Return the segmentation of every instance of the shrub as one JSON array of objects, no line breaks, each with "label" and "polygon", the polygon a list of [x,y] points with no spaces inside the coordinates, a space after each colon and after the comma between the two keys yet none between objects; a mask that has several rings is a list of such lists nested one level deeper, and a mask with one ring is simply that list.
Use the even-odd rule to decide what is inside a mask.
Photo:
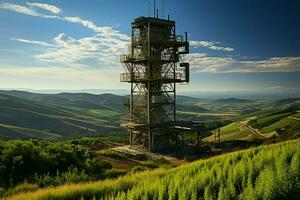
[{"label": "shrub", "polygon": [[25,181],[32,182],[36,181],[38,185],[45,187],[49,185],[56,185],[60,183],[66,183],[91,180],[95,180],[103,177],[104,170],[112,168],[110,164],[94,158],[96,156],[85,147],[73,143],[63,142],[55,142],[57,143],[42,141],[20,141],[17,140],[13,141],[0,141],[0,187],[7,188],[5,189],[11,188]]}]

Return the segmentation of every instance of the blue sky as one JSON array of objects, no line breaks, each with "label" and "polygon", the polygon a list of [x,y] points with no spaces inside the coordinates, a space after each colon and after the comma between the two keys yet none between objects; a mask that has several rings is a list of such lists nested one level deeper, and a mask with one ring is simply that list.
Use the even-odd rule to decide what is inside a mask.
[{"label": "blue sky", "polygon": [[[149,0],[96,0],[92,1],[76,0],[70,0],[60,1],[56,0],[32,1],[0,0],[0,88],[61,89],[59,90],[128,88],[127,84],[119,82],[119,75],[123,70],[118,57],[127,50],[131,21],[138,16],[148,16],[149,10]],[[191,63],[191,83],[187,85],[178,86],[180,90],[201,91],[223,91],[266,90],[279,89],[294,90],[300,88],[300,1],[294,0],[270,1],[246,0],[240,1],[224,0],[164,0],[164,12],[165,18],[169,14],[172,20],[176,20],[177,31],[179,35],[186,31],[189,35],[191,53],[185,59]],[[161,16],[162,0],[155,0]],[[152,14],[153,0],[150,2]]]}]

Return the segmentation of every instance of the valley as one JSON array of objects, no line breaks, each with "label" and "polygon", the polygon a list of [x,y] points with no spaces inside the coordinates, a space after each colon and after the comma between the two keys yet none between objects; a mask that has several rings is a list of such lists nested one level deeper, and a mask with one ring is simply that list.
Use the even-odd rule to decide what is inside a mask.
[{"label": "valley", "polygon": [[[126,134],[126,130],[119,126],[125,120],[124,115],[127,111],[123,104],[123,99],[126,97],[110,94],[104,94],[96,95],[85,93],[74,93],[42,94],[19,91],[3,91],[0,91],[0,138],[5,139],[36,139],[59,140],[82,137],[96,137],[100,135],[121,134]],[[250,100],[233,98],[210,100],[184,96],[177,96],[177,119],[180,120],[214,124],[206,130],[211,131],[219,126],[221,129],[221,136],[223,140],[240,139],[258,139],[264,137],[272,137],[280,129],[284,132],[295,132],[299,126],[299,107],[300,103],[299,99],[288,99],[274,100],[266,99]],[[208,137],[206,140],[211,141]]]},{"label": "valley", "polygon": [[[241,150],[251,148],[245,151],[246,156],[255,147],[261,150],[267,148],[259,146],[290,140],[295,140],[291,142],[281,143],[286,146],[290,144],[294,147],[299,146],[300,126],[300,99],[264,99],[250,100],[233,98],[223,99],[202,99],[179,95],[177,99],[177,120],[182,121],[191,121],[204,124],[201,134],[200,150],[194,150],[194,143],[195,133],[191,132],[187,133],[184,139],[184,146],[167,151],[155,152],[150,153],[139,148],[129,147],[127,131],[119,126],[123,122],[126,110],[123,105],[123,96],[108,94],[95,95],[84,93],[38,94],[19,91],[0,91],[0,147],[3,151],[3,155],[0,154],[2,179],[0,179],[0,197],[10,197],[14,199],[50,199],[54,194],[56,199],[66,199],[65,195],[75,198],[83,197],[88,199],[96,197],[107,198],[112,193],[93,188],[101,184],[111,184],[118,198],[123,199],[134,194],[144,196],[140,193],[136,193],[137,184],[150,184],[131,177],[149,174],[155,178],[157,173],[169,174],[176,171],[181,172],[176,176],[182,176],[186,167],[195,166],[202,162],[209,163],[217,159],[225,159],[226,155],[244,155]],[[221,184],[216,191],[207,191],[197,185],[202,192],[196,194],[189,192],[189,198],[206,195],[210,192],[222,194]],[[123,184],[122,180],[126,180],[128,191],[119,190],[115,184]],[[29,167],[32,162],[36,163],[36,169],[41,170],[37,173]],[[220,144],[216,139],[216,134],[220,129]],[[5,170],[15,170],[10,178]],[[260,176],[255,176],[255,182],[259,182]],[[170,192],[165,194],[171,198],[174,194]],[[105,180],[89,184],[85,182]],[[178,189],[176,194],[185,195]],[[247,195],[246,190],[238,196]],[[154,195],[161,194],[154,189]],[[297,150],[294,159],[298,159]],[[175,184],[163,179],[168,184]],[[110,179],[118,178],[116,182]],[[8,184],[8,180],[13,181]],[[190,191],[186,187],[185,191]],[[46,162],[49,166],[45,167]],[[63,192],[67,190],[71,192]]]}]

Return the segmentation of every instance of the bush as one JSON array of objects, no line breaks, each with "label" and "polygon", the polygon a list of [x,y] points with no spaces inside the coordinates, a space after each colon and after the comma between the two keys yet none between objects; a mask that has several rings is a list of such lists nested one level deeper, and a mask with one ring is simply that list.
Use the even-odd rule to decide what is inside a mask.
[{"label": "bush", "polygon": [[7,189],[12,188],[25,181],[32,182],[37,181],[37,184],[41,186],[56,185],[60,183],[66,183],[93,180],[102,178],[105,170],[111,168],[111,164],[95,159],[93,154],[86,148],[82,146],[65,142],[60,142],[54,143],[42,141],[19,141],[0,141],[0,186]]}]

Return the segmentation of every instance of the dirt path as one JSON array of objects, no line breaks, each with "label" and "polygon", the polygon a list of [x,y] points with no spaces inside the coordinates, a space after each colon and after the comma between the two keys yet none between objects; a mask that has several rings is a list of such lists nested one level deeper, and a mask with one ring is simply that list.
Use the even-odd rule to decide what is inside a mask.
[{"label": "dirt path", "polygon": [[242,128],[249,130],[250,132],[256,136],[261,137],[266,139],[267,137],[260,132],[259,130],[254,128],[249,125],[249,123],[250,119],[242,121],[241,121],[238,123],[242,125]]},{"label": "dirt path", "polygon": [[255,129],[248,124],[247,123],[246,128],[255,135],[263,138],[267,139],[267,137],[261,133],[260,132],[258,129]]},{"label": "dirt path", "polygon": [[287,118],[292,119],[300,121],[300,118],[290,116],[290,117]]}]

